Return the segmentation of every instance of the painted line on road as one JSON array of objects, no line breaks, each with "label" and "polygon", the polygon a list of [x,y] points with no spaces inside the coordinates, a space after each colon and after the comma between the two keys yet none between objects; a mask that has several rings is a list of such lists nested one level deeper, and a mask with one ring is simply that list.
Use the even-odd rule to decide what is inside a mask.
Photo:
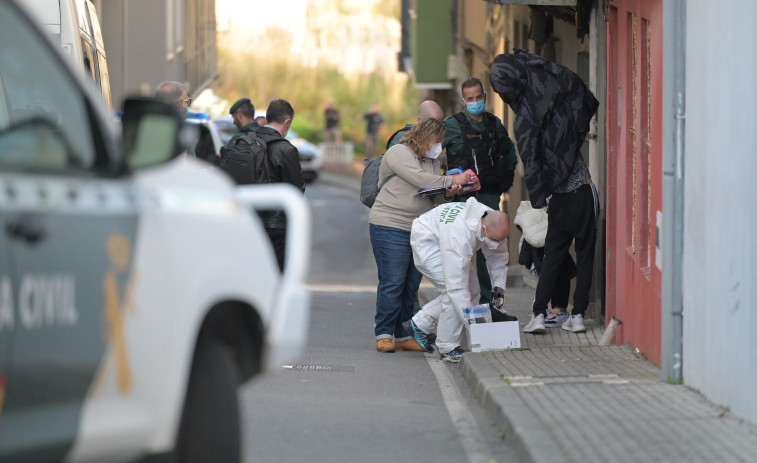
[{"label": "painted line on road", "polygon": [[[377,285],[319,285],[316,284],[312,285],[307,285],[306,288],[312,292],[340,292],[363,293],[376,293],[377,289]],[[420,288],[434,288],[433,284],[421,282]]]},{"label": "painted line on road", "polygon": [[438,359],[435,353],[425,355],[431,369],[435,375],[445,404],[453,424],[456,428],[459,435],[469,463],[491,463],[495,461],[488,447],[483,440],[481,431],[474,417],[467,407],[456,385],[452,376],[444,362]]},{"label": "painted line on road", "polygon": [[358,285],[307,285],[306,287],[309,291],[314,292],[341,292],[364,293],[376,293],[376,285],[366,285],[362,286]]}]

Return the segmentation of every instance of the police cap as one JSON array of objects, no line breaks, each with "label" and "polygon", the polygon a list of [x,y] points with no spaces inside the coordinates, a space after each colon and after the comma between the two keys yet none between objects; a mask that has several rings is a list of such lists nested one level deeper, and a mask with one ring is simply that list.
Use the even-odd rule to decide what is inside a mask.
[{"label": "police cap", "polygon": [[237,110],[244,104],[246,103],[248,104],[252,104],[250,99],[245,97],[246,98],[241,98],[234,103],[231,107],[229,113],[230,114],[232,114]]}]

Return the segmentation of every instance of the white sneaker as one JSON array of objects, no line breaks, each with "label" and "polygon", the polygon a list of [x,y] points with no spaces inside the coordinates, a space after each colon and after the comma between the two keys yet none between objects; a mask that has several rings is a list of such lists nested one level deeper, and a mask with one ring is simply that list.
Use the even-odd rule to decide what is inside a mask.
[{"label": "white sneaker", "polygon": [[576,333],[580,333],[585,332],[585,328],[582,314],[577,314],[575,315],[571,315],[565,322],[561,327],[562,329]]},{"label": "white sneaker", "polygon": [[548,313],[547,317],[545,319],[545,327],[552,328],[561,327],[569,317],[569,314],[566,312],[555,312],[553,311]]},{"label": "white sneaker", "polygon": [[524,333],[529,333],[536,334],[545,333],[545,318],[544,314],[532,315],[532,316],[529,322],[523,329]]}]

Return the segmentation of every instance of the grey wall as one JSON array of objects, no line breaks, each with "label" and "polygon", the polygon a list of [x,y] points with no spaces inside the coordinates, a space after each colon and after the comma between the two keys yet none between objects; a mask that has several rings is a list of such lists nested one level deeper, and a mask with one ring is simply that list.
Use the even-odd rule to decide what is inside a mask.
[{"label": "grey wall", "polygon": [[752,0],[737,0],[715,3],[705,0],[689,0],[687,4],[686,31],[686,105],[683,286],[683,378],[685,383],[701,391],[714,402],[730,408],[733,413],[757,423],[757,402],[754,398],[754,388],[757,383],[757,337],[753,333],[757,319],[757,237],[757,200],[754,187],[757,174],[757,93],[753,76],[757,74],[757,45],[754,20],[757,15],[757,3]]},{"label": "grey wall", "polygon": [[156,85],[165,80],[179,81],[188,85],[190,96],[195,96],[217,76],[215,0],[184,0],[184,41],[170,53],[167,49],[167,0],[109,0],[102,1],[98,14],[101,21],[111,77],[111,90],[114,109],[120,109],[122,100],[125,96],[137,94],[152,94]]}]

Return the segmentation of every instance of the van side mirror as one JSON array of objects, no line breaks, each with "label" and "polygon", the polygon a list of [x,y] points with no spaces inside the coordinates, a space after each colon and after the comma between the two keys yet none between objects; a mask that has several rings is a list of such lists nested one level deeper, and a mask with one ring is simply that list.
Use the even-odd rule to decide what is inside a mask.
[{"label": "van side mirror", "polygon": [[126,162],[131,171],[164,163],[181,153],[183,149],[179,139],[181,129],[183,124],[174,106],[149,98],[129,98],[125,100],[122,121],[123,129],[122,134],[123,146]]}]

